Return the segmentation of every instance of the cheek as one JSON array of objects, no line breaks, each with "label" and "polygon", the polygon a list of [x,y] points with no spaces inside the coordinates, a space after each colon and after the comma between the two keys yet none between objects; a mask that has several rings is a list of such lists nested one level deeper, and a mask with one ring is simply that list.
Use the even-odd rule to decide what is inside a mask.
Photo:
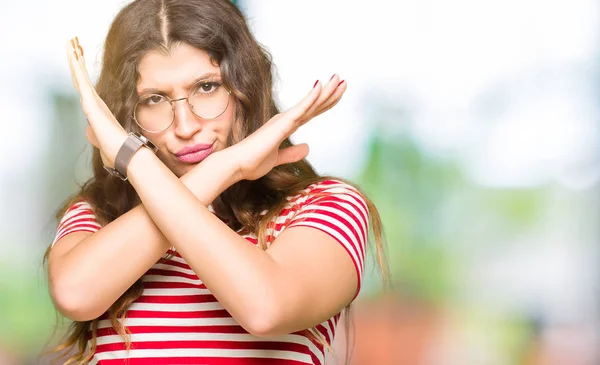
[{"label": "cheek", "polygon": [[164,143],[162,139],[159,135],[147,133],[148,132],[143,132],[142,135],[146,137],[148,139],[161,151],[164,149]]},{"label": "cheek", "polygon": [[236,120],[236,110],[235,106],[227,110],[227,116],[221,122],[221,126],[218,133],[222,135],[223,141],[229,146],[230,144],[240,142],[244,137],[242,131],[240,120]]},{"label": "cheek", "polygon": [[168,164],[164,157],[169,155],[164,138],[163,137],[162,139],[160,135],[145,133],[142,134],[147,138],[157,147],[159,151],[157,155],[165,164]]}]

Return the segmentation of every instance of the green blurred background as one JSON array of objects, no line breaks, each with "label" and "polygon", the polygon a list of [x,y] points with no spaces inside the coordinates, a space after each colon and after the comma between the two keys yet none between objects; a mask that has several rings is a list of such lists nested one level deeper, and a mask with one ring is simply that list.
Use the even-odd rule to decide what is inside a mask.
[{"label": "green blurred background", "polygon": [[[353,364],[501,365],[516,364],[599,364],[600,360],[598,240],[600,160],[599,105],[599,3],[590,0],[556,1],[415,1],[291,1],[238,0],[258,40],[273,54],[277,79],[275,86],[282,108],[293,105],[317,79],[326,80],[335,71],[348,81],[348,92],[335,108],[311,122],[294,136],[294,141],[310,143],[310,160],[321,173],[337,175],[358,182],[378,206],[385,226],[394,291],[384,294],[373,263],[354,309]],[[77,34],[85,49],[92,78],[97,76],[103,39],[112,18],[125,1],[82,2],[59,0],[49,3],[39,1],[4,4],[0,19],[3,25],[0,105],[3,115],[0,192],[0,244],[5,254],[0,257],[0,365],[51,363],[49,357],[39,358],[55,330],[60,333],[68,324],[57,318],[48,295],[42,257],[55,232],[54,210],[90,176],[90,150],[84,135],[85,124],[64,56],[64,41]],[[328,364],[343,363],[346,340],[339,335]]]}]

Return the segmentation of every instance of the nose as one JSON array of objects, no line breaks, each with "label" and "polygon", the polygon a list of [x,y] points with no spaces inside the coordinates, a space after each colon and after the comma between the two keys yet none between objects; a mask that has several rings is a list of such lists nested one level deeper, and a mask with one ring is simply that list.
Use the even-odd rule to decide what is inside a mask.
[{"label": "nose", "polygon": [[192,112],[188,103],[185,98],[173,100],[174,124],[174,133],[179,137],[183,139],[188,139],[192,137],[201,127],[201,123],[200,119]]}]

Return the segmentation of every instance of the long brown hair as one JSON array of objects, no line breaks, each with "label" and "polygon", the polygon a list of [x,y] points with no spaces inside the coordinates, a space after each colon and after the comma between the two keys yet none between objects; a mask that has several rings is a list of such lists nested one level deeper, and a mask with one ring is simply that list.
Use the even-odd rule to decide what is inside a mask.
[{"label": "long brown hair", "polygon": [[[176,45],[184,43],[206,51],[214,64],[220,67],[223,84],[237,99],[235,116],[238,121],[228,139],[229,145],[235,144],[256,130],[278,112],[272,93],[272,64],[270,54],[259,45],[251,33],[241,12],[227,0],[136,0],[124,7],[116,16],[106,38],[101,72],[96,87],[97,92],[127,131],[139,131],[132,117],[134,106],[137,100],[136,85],[139,77],[138,66],[141,58],[150,51],[156,50],[167,53]],[[258,235],[260,247],[266,248],[265,238],[269,223],[283,208],[287,202],[286,197],[297,194],[311,184],[330,178],[318,175],[306,159],[295,163],[278,166],[257,181],[239,181],[222,193],[213,203],[214,211],[235,229],[243,228]],[[135,191],[129,184],[111,176],[104,170],[99,150],[95,147],[93,157],[93,177],[82,186],[81,190],[60,209],[56,216],[59,220],[70,205],[79,200],[84,200],[91,204],[100,225],[106,225],[141,202]],[[66,363],[84,364],[92,357],[96,347],[97,320],[73,323],[64,343],[57,347],[57,351],[75,347],[75,354]],[[128,308],[142,293],[142,283],[138,279],[107,311],[115,331],[123,337],[128,348],[130,345],[129,333],[119,319],[124,319]],[[379,265],[385,279],[387,274],[380,217],[375,207],[365,196],[371,219],[370,225]],[[329,348],[324,338],[316,331],[305,330],[307,337]],[[286,138],[281,147],[291,146],[291,142]]]}]

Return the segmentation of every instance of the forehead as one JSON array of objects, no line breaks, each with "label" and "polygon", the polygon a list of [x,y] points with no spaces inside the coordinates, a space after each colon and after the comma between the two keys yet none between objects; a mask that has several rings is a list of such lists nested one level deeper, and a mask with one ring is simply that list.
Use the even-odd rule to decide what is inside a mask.
[{"label": "forehead", "polygon": [[193,80],[207,73],[214,73],[220,76],[220,70],[218,66],[213,65],[207,52],[185,44],[179,44],[174,47],[168,55],[157,51],[151,51],[141,58],[138,70],[139,74],[138,91],[147,88],[167,90],[181,88],[185,88]]}]

